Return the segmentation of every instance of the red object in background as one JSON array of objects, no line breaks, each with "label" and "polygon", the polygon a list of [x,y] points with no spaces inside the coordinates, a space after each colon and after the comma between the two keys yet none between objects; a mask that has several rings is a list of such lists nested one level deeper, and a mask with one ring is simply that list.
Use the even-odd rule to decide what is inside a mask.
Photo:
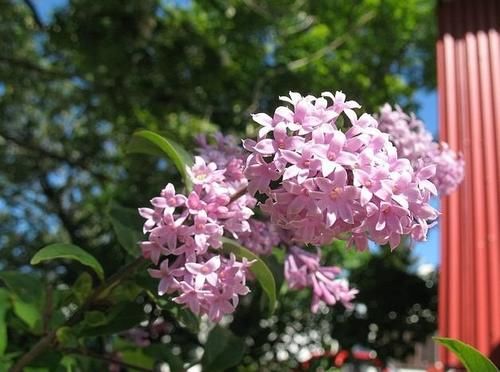
[{"label": "red object in background", "polygon": [[306,361],[301,363],[299,369],[296,371],[309,371],[313,364],[320,359],[331,359],[331,365],[338,368],[351,363],[359,365],[364,364],[362,365],[377,367],[379,371],[384,372],[388,371],[384,364],[376,355],[373,351],[357,351],[341,350],[337,353],[329,352],[325,352],[316,354]]},{"label": "red object in background", "polygon": [[[439,19],[439,38],[437,44],[437,57],[440,137],[449,143],[452,148],[463,152],[466,165],[465,180],[456,192],[442,200],[441,268],[439,286],[439,335],[456,338],[472,345],[493,359],[500,366],[500,200],[499,194],[500,186],[500,0],[441,0],[438,7]],[[444,348],[440,348],[440,359],[446,367],[458,366],[457,359]]]}]

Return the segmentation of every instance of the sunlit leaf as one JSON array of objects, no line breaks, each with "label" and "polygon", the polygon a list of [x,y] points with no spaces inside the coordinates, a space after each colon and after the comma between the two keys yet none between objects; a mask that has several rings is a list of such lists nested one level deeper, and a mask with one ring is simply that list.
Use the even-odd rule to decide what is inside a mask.
[{"label": "sunlit leaf", "polygon": [[120,352],[120,359],[129,364],[139,366],[143,368],[148,368],[153,369],[155,360],[150,356],[146,354],[143,350],[139,349],[134,349],[132,350],[128,350]]},{"label": "sunlit leaf", "polygon": [[104,272],[102,267],[98,261],[90,254],[79,247],[71,244],[60,243],[56,243],[43,248],[36,253],[31,260],[31,264],[34,265],[44,261],[56,259],[66,259],[75,260],[93,269],[101,280],[104,278]]},{"label": "sunlit leaf", "polygon": [[67,355],[61,359],[60,364],[64,367],[66,372],[73,372],[78,370],[78,365],[76,360],[74,357]]},{"label": "sunlit leaf", "polygon": [[152,155],[158,155],[159,151],[168,157],[173,163],[183,178],[185,184],[188,189],[191,189],[192,183],[186,172],[186,166],[191,166],[193,162],[192,156],[181,146],[174,141],[151,131],[145,130],[140,130],[135,132],[128,146],[127,151],[129,153],[140,153]]},{"label": "sunlit leaf", "polygon": [[28,325],[30,329],[34,330],[37,326],[41,320],[41,316],[40,309],[33,303],[24,302],[16,297],[14,297],[13,302],[13,309],[15,314]]},{"label": "sunlit leaf", "polygon": [[450,338],[435,337],[434,340],[447,348],[458,357],[468,372],[497,372],[499,371],[493,363],[485,356],[473,347],[458,340]]}]

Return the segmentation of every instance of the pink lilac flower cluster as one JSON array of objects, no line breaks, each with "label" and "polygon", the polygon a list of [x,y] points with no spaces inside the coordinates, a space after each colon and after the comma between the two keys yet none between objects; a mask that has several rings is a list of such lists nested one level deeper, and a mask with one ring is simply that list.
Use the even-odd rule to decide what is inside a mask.
[{"label": "pink lilac flower cluster", "polygon": [[[417,240],[425,240],[429,227],[438,216],[438,212],[429,205],[429,198],[437,192],[434,184],[428,180],[434,176],[435,166],[427,166],[415,172],[408,159],[398,157],[396,148],[389,140],[389,136],[377,128],[378,122],[371,116],[365,113],[358,117],[354,109],[361,107],[355,101],[347,101],[343,93],[323,93],[322,97],[304,96],[292,92],[289,97],[279,97],[292,107],[279,106],[272,116],[262,113],[253,116],[254,121],[261,125],[257,141],[246,139],[243,146],[250,152],[246,162],[245,174],[248,179],[248,189],[251,195],[258,192],[268,197],[260,208],[270,216],[272,222],[281,228],[291,231],[297,242],[324,245],[336,238],[348,238],[350,244],[365,250],[369,239],[379,244],[389,244],[393,248],[398,246],[403,235],[410,235]],[[345,133],[339,125],[346,118]]]},{"label": "pink lilac flower cluster", "polygon": [[304,250],[293,245],[289,250],[285,262],[285,277],[290,288],[298,290],[310,287],[313,293],[311,307],[313,313],[317,312],[321,303],[329,305],[333,305],[339,302],[349,309],[353,306],[351,302],[359,291],[349,288],[347,280],[340,278],[339,275],[342,271],[339,267],[329,266],[320,266],[320,258],[319,251],[315,254]]},{"label": "pink lilac flower cluster", "polygon": [[[349,288],[347,280],[335,278],[341,270],[336,267],[319,267],[319,255],[311,255],[297,247],[291,247],[285,266],[285,275],[289,282],[290,288],[300,290],[312,286],[314,290],[313,300],[311,309],[316,313],[320,300],[331,305],[338,301],[350,308],[350,301],[358,291]],[[239,234],[239,242],[244,246],[260,256],[271,255],[273,247],[290,245],[291,238],[290,231],[281,229],[268,221],[263,221],[253,218],[248,219],[250,230]],[[244,160],[247,156],[233,137],[222,135],[218,133],[214,136],[216,140],[211,143],[203,136],[198,137],[198,142],[200,146],[197,151],[205,159],[215,162],[220,167],[226,167],[232,159]],[[299,285],[297,277],[303,275]],[[307,260],[307,257],[315,258]]]},{"label": "pink lilac flower cluster", "polygon": [[249,221],[251,231],[240,234],[240,243],[244,246],[260,256],[266,256],[271,254],[273,247],[277,247],[281,243],[283,239],[278,228],[269,222],[265,222],[252,218]]},{"label": "pink lilac flower cluster", "polygon": [[436,169],[435,175],[429,179],[436,186],[437,190],[440,195],[446,195],[454,191],[462,181],[464,176],[464,161],[461,155],[450,149],[446,143],[438,143],[434,141],[431,133],[426,130],[423,122],[417,119],[413,113],[409,115],[403,112],[401,108],[397,105],[394,110],[389,104],[385,104],[380,110],[378,117],[378,127],[381,131],[389,134],[391,142],[396,146],[398,152],[398,156],[408,159],[416,172],[430,165],[434,165]]},{"label": "pink lilac flower cluster", "polygon": [[161,191],[160,196],[151,199],[152,208],[139,208],[139,214],[145,218],[144,233],[148,234],[148,240],[140,244],[144,257],[151,260],[159,269],[149,269],[150,276],[160,279],[158,291],[160,295],[167,293],[176,293],[175,302],[183,304],[196,314],[207,314],[212,321],[219,322],[223,315],[233,312],[239,301],[239,297],[250,292],[245,281],[251,263],[244,259],[240,262],[232,255],[228,257],[218,254],[217,250],[223,245],[221,239],[226,232],[237,239],[239,234],[249,231],[250,226],[248,220],[253,214],[251,209],[255,204],[255,200],[244,195],[235,200],[231,200],[231,196],[239,189],[245,186],[247,182],[241,170],[236,172],[229,168],[218,169],[215,163],[207,163],[200,157],[196,157],[194,165],[187,171],[193,183],[193,190],[187,197],[176,192],[173,185],[169,184]]},{"label": "pink lilac flower cluster", "polygon": [[[209,141],[205,135],[198,136],[197,141],[199,146],[196,150],[201,157],[207,161],[216,163],[219,168],[226,168],[226,172],[237,174],[240,184],[246,184],[247,181],[243,174],[244,166],[247,155],[243,148],[239,145],[235,137],[218,133],[213,134],[213,141]],[[277,227],[267,221],[263,221],[252,217],[248,219],[249,227],[247,231],[238,234],[239,242],[244,246],[258,255],[268,255],[272,253],[272,248],[277,246],[284,238]],[[256,202],[254,198],[247,194],[246,199]]]},{"label": "pink lilac flower cluster", "polygon": [[461,154],[457,154],[454,150],[450,149],[448,144],[444,142],[438,143],[440,144],[434,143],[432,149],[422,161],[425,164],[434,163],[436,166],[436,174],[430,179],[437,187],[439,194],[443,195],[447,195],[453,192],[464,179],[465,166],[465,162]]}]

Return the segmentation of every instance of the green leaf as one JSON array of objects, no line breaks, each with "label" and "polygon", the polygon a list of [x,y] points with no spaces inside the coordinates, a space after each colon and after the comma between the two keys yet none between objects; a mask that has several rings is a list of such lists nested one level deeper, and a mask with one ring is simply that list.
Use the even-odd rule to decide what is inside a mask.
[{"label": "green leaf", "polygon": [[283,287],[284,280],[283,263],[279,262],[275,255],[270,255],[261,258],[270,270],[275,280],[277,293],[279,293],[281,288]]},{"label": "green leaf", "polygon": [[10,290],[14,293],[22,300],[26,302],[34,302],[40,304],[43,291],[43,287],[41,281],[33,275],[25,274],[17,272],[9,271],[0,272],[0,278]]},{"label": "green leaf", "polygon": [[97,336],[115,334],[129,329],[137,325],[146,317],[143,309],[143,305],[135,303],[123,303],[118,306],[114,307],[110,314],[107,315],[106,324],[95,327],[86,327],[80,332],[80,336],[92,337]]},{"label": "green leaf", "polygon": [[92,278],[90,274],[84,271],[77,279],[72,287],[72,293],[76,299],[76,300],[79,305],[83,304],[90,294],[92,290]]},{"label": "green leaf", "polygon": [[342,129],[344,125],[344,117],[341,115],[340,115],[335,122],[335,125],[338,129]]},{"label": "green leaf", "polygon": [[11,305],[10,304],[10,297],[8,291],[0,287],[0,356],[4,355],[7,345],[8,341],[7,330],[7,325],[5,320],[6,314]]},{"label": "green leaf", "polygon": [[31,260],[31,264],[35,265],[43,261],[55,259],[59,258],[75,260],[93,269],[102,281],[104,278],[104,272],[102,267],[98,261],[90,254],[79,247],[71,244],[57,243],[45,247],[38,251]]},{"label": "green leaf", "polygon": [[[181,326],[186,328],[193,333],[198,333],[200,325],[200,318],[187,309],[179,306],[171,306],[172,301],[167,301],[169,302],[167,306],[163,306],[166,311],[170,312],[173,316],[179,323]],[[160,307],[162,305],[160,299]]]},{"label": "green leaf", "polygon": [[39,279],[31,275],[7,271],[0,273],[0,278],[5,284],[10,291],[10,300],[12,304],[14,314],[26,324],[31,331],[37,332],[40,330],[36,327],[40,325],[42,303],[43,287]]},{"label": "green leaf", "polygon": [[66,356],[63,357],[60,362],[61,366],[64,367],[64,368],[66,372],[70,372],[77,371],[77,369],[78,365],[76,360],[74,357],[66,355]]},{"label": "green leaf", "polygon": [[152,155],[159,155],[158,149],[171,160],[182,176],[185,184],[188,190],[192,188],[192,183],[186,172],[186,166],[190,166],[193,164],[193,160],[190,154],[181,146],[170,139],[167,139],[156,133],[146,130],[140,130],[135,132],[128,146],[127,151],[129,153],[140,153]]},{"label": "green leaf", "polygon": [[32,303],[25,302],[15,297],[13,300],[13,309],[15,314],[28,325],[31,330],[35,330],[40,323],[41,319],[41,313],[39,307]]},{"label": "green leaf", "polygon": [[0,372],[8,372],[12,364],[13,364],[12,361],[8,360],[0,360]]},{"label": "green leaf", "polygon": [[57,371],[60,365],[63,355],[58,351],[54,351],[50,349],[42,353],[30,363],[29,367],[25,367],[22,372],[52,372]]},{"label": "green leaf", "polygon": [[245,349],[245,345],[243,340],[233,334],[227,329],[217,326],[212,329],[205,344],[205,349],[202,360],[203,371],[223,371],[237,365],[242,359]]},{"label": "green leaf", "polygon": [[270,313],[272,313],[276,306],[276,285],[274,277],[271,271],[263,260],[246,248],[241,245],[237,242],[231,239],[223,237],[222,239],[223,243],[223,248],[226,253],[234,253],[239,258],[245,257],[250,260],[255,260],[255,262],[249,267],[266,294],[268,299]]},{"label": "green leaf", "polygon": [[155,362],[153,358],[145,353],[142,349],[135,349],[133,350],[129,350],[120,352],[121,360],[125,362],[139,367],[153,369]]},{"label": "green leaf", "polygon": [[143,288],[136,284],[134,280],[123,281],[119,286],[115,287],[107,297],[107,300],[111,301],[115,303],[127,302],[131,302],[135,300],[142,291],[143,293]]},{"label": "green leaf", "polygon": [[497,372],[499,371],[493,363],[476,349],[471,346],[453,338],[434,337],[434,340],[447,348],[458,357],[468,372]]},{"label": "green leaf", "polygon": [[111,221],[113,229],[120,244],[131,256],[137,257],[140,252],[138,245],[139,241],[143,240],[143,234],[141,234],[142,226],[142,221],[136,209],[126,208],[116,203],[111,202],[108,215]]},{"label": "green leaf", "polygon": [[57,339],[60,345],[64,345],[64,347],[77,347],[78,345],[78,340],[77,336],[75,332],[72,328],[67,326],[64,326],[57,329],[56,334]]},{"label": "green leaf", "polygon": [[170,345],[160,344],[153,344],[143,349],[144,353],[154,358],[159,361],[166,362],[169,367],[171,372],[181,372],[185,371],[183,362],[179,356],[172,353]]},{"label": "green leaf", "polygon": [[108,319],[105,315],[105,314],[99,311],[89,311],[85,313],[83,323],[86,325],[90,327],[96,327],[104,325],[108,323]]}]

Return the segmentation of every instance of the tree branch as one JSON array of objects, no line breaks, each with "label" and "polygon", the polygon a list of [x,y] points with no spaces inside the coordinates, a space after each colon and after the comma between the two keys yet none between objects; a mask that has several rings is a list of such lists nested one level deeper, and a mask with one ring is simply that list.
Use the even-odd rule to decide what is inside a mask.
[{"label": "tree branch", "polygon": [[343,34],[336,38],[330,43],[324,47],[307,56],[290,62],[286,65],[289,70],[296,70],[309,64],[323,57],[328,53],[338,48],[353,36],[353,34],[365,25],[377,15],[373,11],[365,14],[361,17],[352,30]]},{"label": "tree branch", "polygon": [[53,287],[49,284],[47,284],[46,289],[45,304],[42,316],[43,323],[42,321],[43,331],[46,334],[49,330],[50,321],[52,316],[53,298]]},{"label": "tree branch", "polygon": [[34,5],[31,0],[24,0],[25,5],[30,9],[32,16],[39,29],[42,30],[45,28],[44,24],[43,24],[39,15]]},{"label": "tree branch", "polygon": [[48,69],[39,65],[28,60],[13,57],[3,56],[0,55],[0,63],[6,64],[12,66],[14,68],[18,68],[58,78],[66,79],[70,79],[76,77],[61,70]]},{"label": "tree branch", "polygon": [[38,146],[34,144],[23,140],[4,132],[0,132],[0,136],[6,140],[13,143],[19,147],[32,151],[42,156],[63,162],[71,166],[76,167],[88,172],[98,180],[103,183],[112,181],[110,180],[112,179],[108,176],[95,171],[82,159],[73,159],[68,156],[61,154],[55,153]]},{"label": "tree branch", "polygon": [[33,360],[41,354],[51,346],[56,340],[56,335],[54,331],[52,331],[37,342],[31,350],[27,353],[22,356],[9,370],[9,372],[22,372],[25,367]]}]

